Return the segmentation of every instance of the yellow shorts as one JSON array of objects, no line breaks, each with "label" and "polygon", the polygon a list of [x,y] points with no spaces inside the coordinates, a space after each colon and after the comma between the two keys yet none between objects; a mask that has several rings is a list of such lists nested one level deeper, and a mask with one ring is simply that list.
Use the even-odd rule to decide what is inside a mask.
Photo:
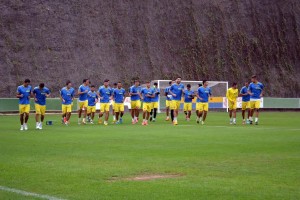
[{"label": "yellow shorts", "polygon": [[151,112],[152,107],[152,103],[149,103],[143,102],[143,111]]},{"label": "yellow shorts", "polygon": [[124,112],[124,104],[122,103],[115,103],[114,107],[114,111],[117,112]]},{"label": "yellow shorts", "polygon": [[156,108],[157,110],[158,106],[158,102],[152,102],[152,109]]},{"label": "yellow shorts", "polygon": [[228,106],[229,110],[236,110],[237,106],[237,101],[233,101],[233,102],[228,100]]},{"label": "yellow shorts", "polygon": [[115,101],[111,101],[112,108],[114,111],[115,107]]},{"label": "yellow shorts", "polygon": [[35,104],[35,108],[36,114],[38,114],[45,115],[46,107],[46,105],[43,105]]},{"label": "yellow shorts", "polygon": [[85,108],[85,110],[88,106],[88,100],[84,101],[79,101],[79,109],[81,109]]},{"label": "yellow shorts", "polygon": [[209,105],[208,103],[204,103],[200,102],[196,104],[198,104],[197,107],[198,105],[198,110],[201,111],[208,111],[208,106],[209,108],[208,104]]},{"label": "yellow shorts", "polygon": [[250,109],[259,109],[260,107],[260,100],[256,100],[258,101],[250,101]]},{"label": "yellow shorts", "polygon": [[30,104],[19,104],[19,113],[21,114],[25,113],[29,113],[30,111]]},{"label": "yellow shorts", "polygon": [[93,113],[96,112],[96,106],[88,106],[87,109],[87,114]]},{"label": "yellow shorts", "polygon": [[191,111],[192,109],[192,103],[184,103],[184,111]]},{"label": "yellow shorts", "polygon": [[250,108],[250,101],[246,102],[242,102],[242,110],[245,110]]},{"label": "yellow shorts", "polygon": [[66,105],[62,104],[62,112],[63,114],[68,113],[70,113],[72,110],[72,104]]},{"label": "yellow shorts", "polygon": [[139,109],[141,106],[141,101],[139,100],[135,100],[137,101],[131,101],[131,109]]},{"label": "yellow shorts", "polygon": [[171,104],[170,106],[172,110],[179,110],[181,101],[179,100],[173,100],[172,99]]},{"label": "yellow shorts", "polygon": [[109,112],[110,108],[110,103],[100,103],[100,112]]},{"label": "yellow shorts", "polygon": [[166,101],[166,108],[169,108],[171,103],[171,101],[167,100]]}]

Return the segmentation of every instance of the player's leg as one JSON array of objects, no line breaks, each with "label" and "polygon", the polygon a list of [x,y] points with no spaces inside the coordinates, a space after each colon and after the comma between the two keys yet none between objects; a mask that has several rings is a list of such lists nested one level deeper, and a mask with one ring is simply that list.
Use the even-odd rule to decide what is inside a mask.
[{"label": "player's leg", "polygon": [[40,117],[41,113],[40,106],[37,104],[35,104],[35,115],[36,125],[36,129],[39,129]]},{"label": "player's leg", "polygon": [[25,105],[24,112],[25,117],[24,118],[24,125],[23,125],[25,130],[28,130],[27,122],[28,122],[30,110],[30,105]]},{"label": "player's leg", "polygon": [[86,124],[87,110],[88,104],[88,100],[87,100],[85,101],[84,101],[82,110],[83,114],[83,116],[82,123],[85,124]]},{"label": "player's leg", "polygon": [[169,121],[169,116],[170,108],[170,104],[168,100],[166,100],[166,119],[164,120]]},{"label": "player's leg", "polygon": [[255,106],[255,101],[250,101],[250,114],[249,121],[251,125],[253,122],[253,117]]},{"label": "player's leg", "polygon": [[24,129],[24,116],[23,105],[19,105],[19,117],[21,126],[20,130],[23,131]]},{"label": "player's leg", "polygon": [[187,103],[184,103],[184,112],[186,120],[187,120],[188,116],[188,112],[187,107],[188,107]]},{"label": "player's leg", "polygon": [[150,107],[152,107],[150,111],[150,120],[151,122],[153,118],[154,106],[154,102],[149,103],[153,106]]},{"label": "player's leg", "polygon": [[124,109],[124,104],[123,103],[119,105],[120,118],[119,121],[122,125],[123,122],[123,118],[125,107]]},{"label": "player's leg", "polygon": [[258,99],[255,103],[255,109],[256,113],[255,120],[255,124],[258,125],[259,112],[260,106],[260,102]]},{"label": "player's leg", "polygon": [[39,125],[39,129],[42,129],[44,119],[45,119],[46,106],[41,106],[40,110],[41,116]]},{"label": "player's leg", "polygon": [[105,112],[105,118],[104,125],[108,125],[109,114],[110,108],[110,107],[109,103],[106,103],[104,107],[106,108],[104,108]]},{"label": "player's leg", "polygon": [[78,124],[81,124],[81,117],[84,104],[85,103],[80,101],[79,103],[78,116]]},{"label": "player's leg", "polygon": [[66,108],[66,114],[67,112],[66,117],[66,123],[69,124],[69,121],[71,117],[72,107],[72,105],[67,105]]},{"label": "player's leg", "polygon": [[100,103],[100,107],[98,119],[98,124],[102,124],[103,120],[102,122],[102,118],[104,111],[104,107],[105,109],[104,103]]},{"label": "player's leg", "polygon": [[208,103],[203,103],[203,116],[202,125],[203,125],[207,117],[208,109]]},{"label": "player's leg", "polygon": [[141,107],[141,101],[139,100],[137,100],[136,103],[135,118],[135,122],[137,123],[138,122],[139,114],[140,114],[139,110]]}]

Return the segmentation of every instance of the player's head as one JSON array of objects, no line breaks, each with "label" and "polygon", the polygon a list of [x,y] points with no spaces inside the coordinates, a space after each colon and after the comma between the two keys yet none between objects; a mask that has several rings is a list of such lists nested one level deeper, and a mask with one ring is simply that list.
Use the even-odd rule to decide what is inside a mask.
[{"label": "player's head", "polygon": [[135,80],[134,83],[135,86],[139,86],[140,85],[140,81],[139,80]]},{"label": "player's head", "polygon": [[173,83],[173,81],[169,81],[169,82],[170,87]]},{"label": "player's head", "polygon": [[146,81],[146,87],[149,88],[150,88],[151,84],[150,85],[150,81]]},{"label": "player's head", "polygon": [[254,74],[251,78],[251,82],[256,83],[257,81],[257,76],[255,75]]},{"label": "player's head", "polygon": [[182,83],[181,82],[181,77],[177,77],[176,82],[178,84]]},{"label": "player's head", "polygon": [[187,89],[190,90],[191,89],[191,85],[189,84],[187,84]]},{"label": "player's head", "polygon": [[202,83],[200,83],[199,82],[198,87],[201,87],[202,85]]},{"label": "player's head", "polygon": [[109,81],[110,80],[106,79],[104,81],[104,86],[107,87],[108,87],[109,83]]},{"label": "player's head", "polygon": [[44,83],[40,83],[39,86],[40,89],[43,89],[45,85]]},{"label": "player's head", "polygon": [[120,82],[117,83],[117,88],[120,89],[122,88],[122,83]]},{"label": "player's head", "polygon": [[95,85],[91,85],[90,88],[93,93],[95,90]]},{"label": "player's head", "polygon": [[207,80],[203,80],[202,84],[203,84],[204,87],[207,87],[208,85],[208,81]]},{"label": "player's head", "polygon": [[114,83],[113,86],[115,88],[117,88],[118,84],[119,83]]},{"label": "player's head", "polygon": [[153,85],[155,85],[153,86],[157,88],[158,84],[156,81]]},{"label": "player's head", "polygon": [[247,81],[243,84],[247,87],[249,86],[249,81]]},{"label": "player's head", "polygon": [[66,83],[67,88],[71,88],[72,84],[70,80],[67,80]]},{"label": "player's head", "polygon": [[237,87],[237,83],[235,82],[232,83],[232,88],[236,89]]},{"label": "player's head", "polygon": [[24,82],[24,86],[26,87],[30,84],[30,80],[29,79],[25,79]]},{"label": "player's head", "polygon": [[89,85],[89,79],[83,79],[83,84],[88,85]]}]

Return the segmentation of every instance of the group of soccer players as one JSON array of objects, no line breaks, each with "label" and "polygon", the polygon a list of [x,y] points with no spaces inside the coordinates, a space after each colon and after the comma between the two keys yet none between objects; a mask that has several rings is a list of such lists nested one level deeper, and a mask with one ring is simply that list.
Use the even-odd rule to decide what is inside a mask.
[{"label": "group of soccer players", "polygon": [[[96,89],[95,85],[91,85],[89,79],[84,79],[77,92],[72,86],[71,81],[67,81],[65,86],[60,91],[60,97],[62,104],[62,123],[68,125],[70,120],[73,103],[76,94],[78,97],[79,108],[78,113],[78,124],[94,123],[94,119],[96,110],[96,103],[100,100],[100,110],[98,118],[98,124],[108,125],[109,114],[112,106],[113,116],[113,122],[117,124],[123,124],[122,118],[124,114],[124,102],[126,95],[126,91],[122,86],[121,82],[115,83],[112,89],[108,79],[104,80],[103,85]],[[196,122],[203,124],[205,123],[209,105],[209,100],[212,94],[207,80],[203,80],[197,91],[191,90],[191,85],[187,84],[186,88],[181,82],[181,76],[169,82],[169,86],[164,91],[164,96],[166,96],[166,121],[169,121],[171,116],[171,120],[174,125],[178,125],[178,117],[182,96],[184,100],[184,112],[186,116],[186,120],[189,121],[191,116],[193,99],[196,98]],[[259,108],[264,86],[257,80],[256,76],[252,76],[251,83],[246,82],[244,87],[238,93],[237,83],[233,83],[231,88],[229,88],[226,94],[228,101],[230,124],[236,124],[237,97],[242,95],[242,108],[243,124],[246,124],[245,114],[248,109],[248,114],[247,123],[253,124],[253,115],[256,111],[255,124],[258,124]],[[141,125],[148,125],[148,121],[155,122],[157,113],[160,90],[155,82],[152,87],[150,81],[146,81],[145,87],[140,87],[140,80],[135,80],[134,85],[130,87],[128,94],[131,100],[131,110],[132,124],[138,123],[141,106],[143,111],[142,121]],[[19,98],[19,104],[20,120],[21,126],[20,130],[28,130],[27,122],[29,118],[30,104],[30,98],[33,97],[35,102],[36,120],[36,129],[42,129],[46,108],[46,98],[50,96],[50,91],[43,82],[33,89],[30,85],[30,80],[26,79],[23,84],[18,87],[17,92],[17,98]],[[104,115],[104,120],[101,119]]]}]

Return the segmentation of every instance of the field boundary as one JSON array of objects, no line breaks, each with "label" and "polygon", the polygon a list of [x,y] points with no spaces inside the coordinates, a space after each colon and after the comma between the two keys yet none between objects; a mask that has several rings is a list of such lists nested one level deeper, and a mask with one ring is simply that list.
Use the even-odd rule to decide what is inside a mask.
[{"label": "field boundary", "polygon": [[47,195],[46,195],[35,193],[25,191],[13,188],[11,188],[3,186],[0,185],[0,190],[13,193],[20,194],[24,196],[29,196],[36,197],[41,199],[54,200],[65,200],[67,199],[63,199]]}]

